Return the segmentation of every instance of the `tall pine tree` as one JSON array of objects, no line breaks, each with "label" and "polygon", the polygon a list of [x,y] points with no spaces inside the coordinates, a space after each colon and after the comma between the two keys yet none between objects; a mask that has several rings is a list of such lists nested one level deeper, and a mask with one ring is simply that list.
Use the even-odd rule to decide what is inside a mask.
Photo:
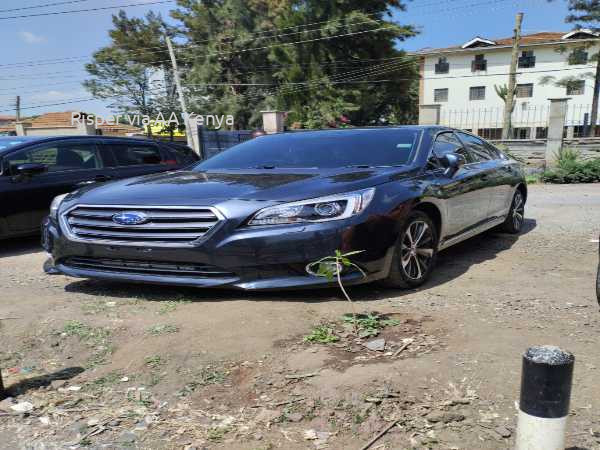
[{"label": "tall pine tree", "polygon": [[394,123],[414,119],[416,64],[396,47],[396,43],[416,34],[413,27],[396,25],[390,21],[392,11],[405,8],[399,0],[217,0],[198,2],[194,0],[178,0],[178,7],[171,16],[182,23],[182,30],[189,43],[180,61],[187,66],[185,78],[195,112],[202,114],[233,114],[240,128],[260,125],[260,110],[278,108],[289,112],[288,123],[301,127],[311,128],[343,123],[359,125]]}]

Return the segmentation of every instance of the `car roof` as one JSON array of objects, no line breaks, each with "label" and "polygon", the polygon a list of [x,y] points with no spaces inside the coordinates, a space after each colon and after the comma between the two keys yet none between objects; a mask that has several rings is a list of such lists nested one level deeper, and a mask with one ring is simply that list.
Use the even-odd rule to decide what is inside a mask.
[{"label": "car roof", "polygon": [[[141,143],[146,143],[150,142],[155,143],[160,143],[156,141],[144,138],[125,137],[113,136],[91,135],[58,135],[56,136],[0,136],[0,155],[35,143],[48,142],[56,140],[69,140],[73,139],[80,140],[92,139],[96,140],[109,141],[113,140],[118,141],[129,141]],[[16,144],[10,145],[11,142],[17,142]]]}]

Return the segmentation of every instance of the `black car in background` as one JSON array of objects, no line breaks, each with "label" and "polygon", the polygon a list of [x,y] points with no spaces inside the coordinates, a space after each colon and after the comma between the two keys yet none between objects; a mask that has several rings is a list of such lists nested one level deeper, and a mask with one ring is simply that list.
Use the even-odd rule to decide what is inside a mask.
[{"label": "black car in background", "polygon": [[259,137],[233,147],[186,170],[134,178],[80,190],[54,201],[44,229],[43,244],[53,258],[48,265],[69,276],[125,281],[208,287],[229,287],[243,289],[274,289],[327,286],[331,281],[312,272],[310,264],[333,253],[360,251],[351,257],[362,271],[344,267],[341,276],[345,284],[384,280],[389,286],[414,287],[423,283],[432,272],[437,252],[493,227],[500,226],[505,232],[518,233],[523,225],[527,190],[521,166],[489,143],[469,133],[442,127],[399,127],[293,132]]},{"label": "black car in background", "polygon": [[196,154],[189,148],[181,145],[162,143],[144,139],[91,136],[72,136],[68,137],[0,137],[0,239],[37,233],[43,218],[48,214],[50,204],[54,197],[88,185],[118,179],[182,168],[198,161]]}]

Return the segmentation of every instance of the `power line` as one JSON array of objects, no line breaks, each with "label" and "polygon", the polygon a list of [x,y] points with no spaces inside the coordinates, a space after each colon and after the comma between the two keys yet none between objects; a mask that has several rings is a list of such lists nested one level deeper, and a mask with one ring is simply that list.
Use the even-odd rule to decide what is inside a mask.
[{"label": "power line", "polygon": [[17,11],[24,10],[36,9],[40,9],[48,7],[58,6],[68,4],[73,4],[87,2],[92,0],[72,0],[68,1],[64,1],[51,3],[34,5],[26,7],[13,8],[0,10],[0,13]]},{"label": "power line", "polygon": [[17,11],[24,10],[39,9],[56,6],[71,4],[81,3],[90,1],[92,0],[72,0],[68,1],[64,1],[51,3],[34,5],[26,7],[13,8],[0,10],[0,13]]},{"label": "power line", "polygon": [[[34,60],[18,63],[0,64],[0,67],[13,67],[17,66],[28,67],[40,65],[68,63],[75,62],[79,60],[89,59],[89,56],[81,56],[41,60]],[[253,36],[296,28],[305,27],[326,23],[330,24],[346,20],[346,18],[330,20],[310,23],[296,26],[279,28],[252,33],[249,36]],[[190,41],[183,47],[174,50],[179,51],[184,51],[194,47],[200,46],[199,44],[210,42],[211,39],[196,41]],[[308,30],[303,30],[298,32],[268,36],[265,38],[274,38],[286,36],[294,34],[322,31],[326,27],[320,27]],[[165,46],[158,46],[144,47],[143,51],[128,52],[129,55],[133,55],[147,53],[146,50],[155,49],[161,49],[166,50],[166,43]],[[385,20],[375,20],[369,21],[348,23],[347,26],[354,26],[367,23],[380,22],[388,23]],[[151,61],[146,64],[151,64],[165,61]],[[372,16],[380,13],[372,13],[365,16]]]},{"label": "power line", "polygon": [[71,10],[52,12],[21,15],[12,16],[0,17],[0,20],[15,19],[27,18],[69,14],[85,12],[91,12],[107,10],[141,6],[153,5],[160,4],[171,3],[175,0],[155,0],[155,1],[112,6],[91,8],[75,10]]}]

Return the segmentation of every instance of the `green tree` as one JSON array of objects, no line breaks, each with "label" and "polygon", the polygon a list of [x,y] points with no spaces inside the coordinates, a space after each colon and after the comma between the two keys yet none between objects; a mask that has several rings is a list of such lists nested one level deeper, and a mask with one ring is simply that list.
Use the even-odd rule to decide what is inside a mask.
[{"label": "green tree", "polygon": [[[565,18],[565,22],[575,24],[576,29],[586,28],[591,30],[596,33],[600,33],[600,0],[566,0],[570,14]],[[594,88],[592,104],[590,134],[594,137],[597,126],[598,113],[600,94],[600,51],[591,56],[591,60],[596,62],[596,67],[595,72],[592,76],[594,80]],[[570,81],[568,77],[562,80],[554,80],[555,84],[557,82],[561,85],[567,85]],[[545,80],[548,82],[553,80]]]},{"label": "green tree", "polygon": [[233,114],[239,127],[260,125],[260,110],[276,108],[289,111],[288,122],[303,127],[321,127],[345,122],[358,125],[398,122],[414,118],[417,93],[414,82],[417,78],[417,65],[395,46],[399,42],[416,34],[413,27],[396,25],[388,20],[392,11],[404,8],[400,0],[232,0],[212,1],[178,0],[178,7],[171,15],[182,24],[182,33],[192,45],[184,46],[185,54],[180,60],[186,67],[184,83],[188,86],[194,113]]},{"label": "green tree", "polygon": [[[94,53],[92,62],[84,66],[91,77],[82,84],[95,97],[110,100],[109,107],[118,114],[128,114],[147,115],[154,118],[159,111],[167,112],[163,109],[168,104],[169,112],[174,109],[173,93],[161,78],[168,79],[162,75],[169,72],[165,63],[169,58],[163,39],[164,33],[172,33],[160,16],[150,13],[144,18],[130,18],[121,10],[117,15],[113,16],[113,28],[109,33],[112,43]],[[152,135],[149,128],[147,134]]]}]

